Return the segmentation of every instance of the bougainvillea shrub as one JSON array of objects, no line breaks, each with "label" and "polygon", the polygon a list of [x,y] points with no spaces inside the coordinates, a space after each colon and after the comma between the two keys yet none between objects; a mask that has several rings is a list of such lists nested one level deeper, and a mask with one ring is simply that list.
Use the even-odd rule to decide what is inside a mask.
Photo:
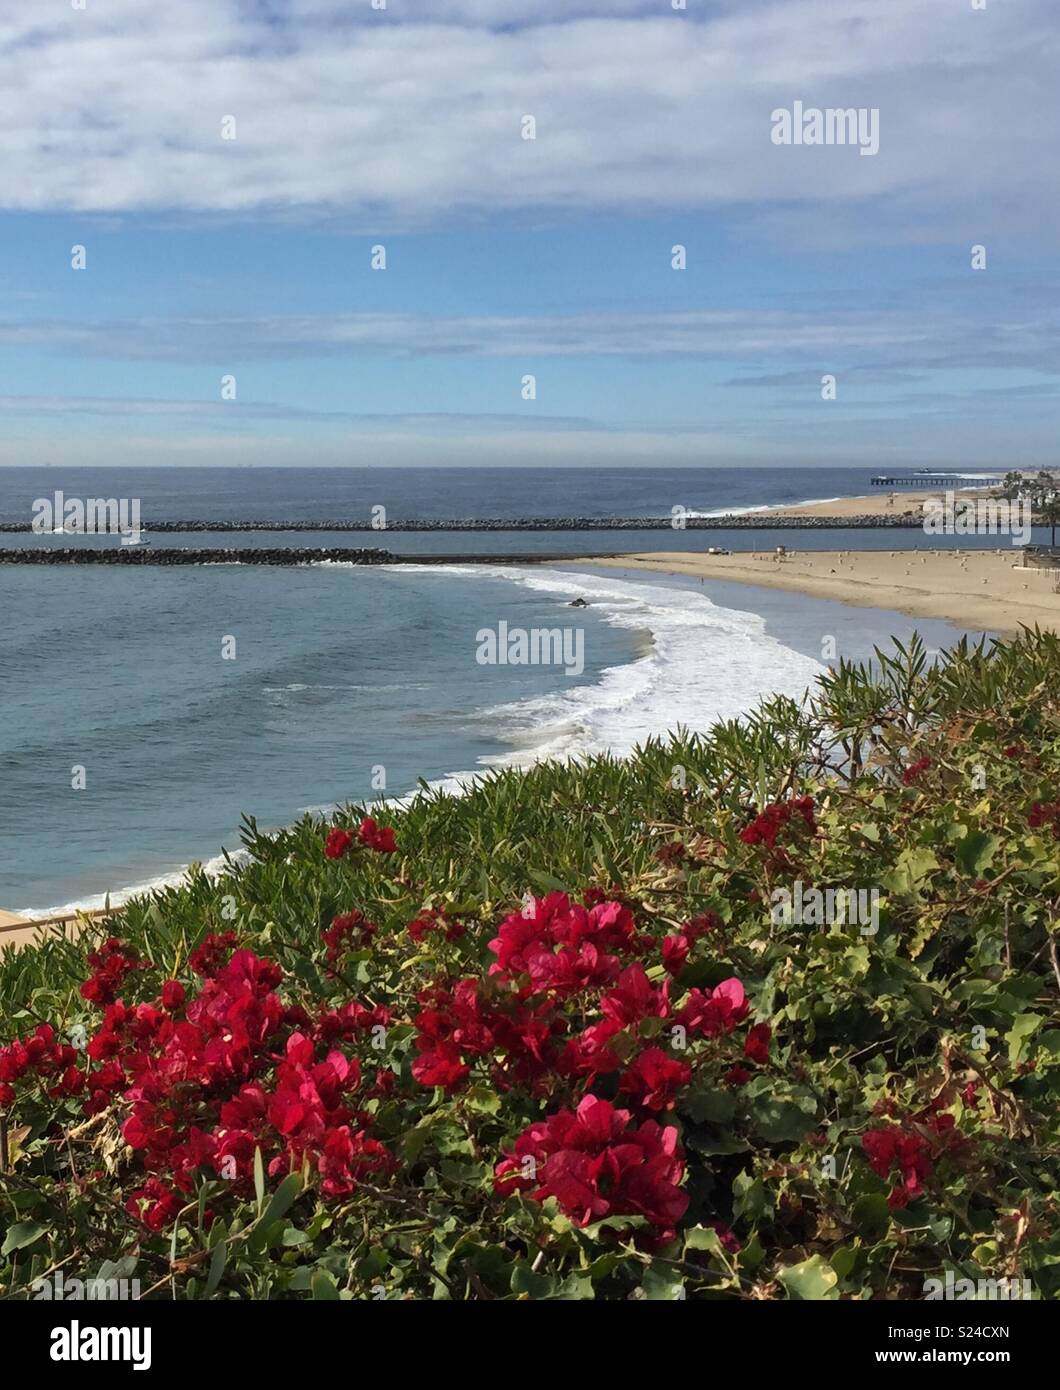
[{"label": "bougainvillea shrub", "polygon": [[[136,1277],[143,1297],[423,1299],[920,1299],[929,1280],[1025,1279],[1036,1299],[1060,1294],[1060,830],[1060,646],[1043,634],[988,649],[962,647],[931,667],[919,644],[827,676],[806,708],[781,699],[706,736],[655,740],[629,759],[543,766],[487,778],[461,798],[427,793],[402,810],[356,808],[272,834],[245,825],[246,860],[215,880],[194,869],[185,886],[135,901],[100,927],[7,955],[0,967],[1,1281],[18,1298],[58,1266],[81,1277]],[[873,924],[771,911],[777,892],[795,887],[872,891]]]}]

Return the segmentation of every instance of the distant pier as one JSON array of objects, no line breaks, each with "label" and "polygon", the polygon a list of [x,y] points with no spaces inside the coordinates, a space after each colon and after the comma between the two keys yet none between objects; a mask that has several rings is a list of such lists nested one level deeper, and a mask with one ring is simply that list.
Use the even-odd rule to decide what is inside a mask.
[{"label": "distant pier", "polygon": [[[956,482],[971,484],[971,480],[956,478],[952,475],[929,475],[916,473],[911,475],[878,475],[871,478],[871,485],[875,487],[918,487],[953,488]],[[981,479],[977,479],[974,486],[988,487],[1000,485],[1005,480],[1000,476],[985,476]]]}]

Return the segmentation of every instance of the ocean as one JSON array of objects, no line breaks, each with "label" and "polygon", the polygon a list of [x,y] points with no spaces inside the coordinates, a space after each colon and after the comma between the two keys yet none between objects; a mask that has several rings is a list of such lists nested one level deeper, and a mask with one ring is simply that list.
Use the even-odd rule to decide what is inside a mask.
[{"label": "ocean", "polygon": [[[250,567],[87,569],[0,567],[0,907],[29,914],[90,905],[178,876],[192,860],[214,864],[223,847],[235,851],[243,812],[273,826],[342,801],[409,795],[423,781],[435,784],[539,757],[627,751],[644,738],[677,727],[704,728],[778,691],[800,696],[822,670],[822,635],[832,634],[843,657],[868,659],[874,645],[913,631],[909,618],[725,582],[566,568],[561,561],[542,566]],[[868,470],[377,470],[259,469],[73,470],[0,468],[0,520],[29,520],[33,501],[61,489],[68,496],[136,497],[145,522],[155,519],[346,519],[383,504],[390,517],[667,516],[675,503],[700,512],[759,507],[868,492]],[[577,534],[404,535],[402,549],[571,553],[733,543],[734,532]],[[503,623],[511,630],[567,629],[581,634],[582,667],[479,663],[479,634]],[[798,536],[821,546],[925,543],[920,533],[841,532]],[[959,632],[943,622],[915,624],[935,649],[956,640]],[[325,545],[327,532],[290,538],[261,532],[262,544]],[[765,529],[739,534],[740,547],[771,543]],[[198,535],[154,538],[156,543],[212,544]],[[0,545],[72,540],[3,535]],[[345,534],[338,545],[379,543]],[[244,532],[216,543],[248,545]]]}]

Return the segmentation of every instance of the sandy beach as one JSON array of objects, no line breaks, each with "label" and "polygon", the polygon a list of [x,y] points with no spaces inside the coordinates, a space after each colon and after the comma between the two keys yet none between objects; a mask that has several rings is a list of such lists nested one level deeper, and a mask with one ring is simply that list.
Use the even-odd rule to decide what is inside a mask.
[{"label": "sandy beach", "polygon": [[[901,516],[911,514],[920,520],[924,513],[924,503],[929,499],[941,499],[947,490],[940,488],[924,488],[908,491],[893,491],[880,487],[871,494],[769,509],[769,516],[800,517],[851,517],[885,515]],[[958,488],[956,494],[961,500],[983,498],[991,496],[995,489],[983,488]]]},{"label": "sandy beach", "polygon": [[25,919],[7,911],[0,910],[0,952],[11,946],[21,946],[32,940],[36,934],[38,929]]},{"label": "sandy beach", "polygon": [[781,559],[771,551],[740,552],[725,556],[676,552],[640,553],[610,560],[588,559],[576,562],[590,566],[650,571],[740,582],[791,591],[861,606],[895,610],[916,617],[942,619],[972,630],[1014,634],[1024,625],[1060,631],[1060,593],[1055,591],[1060,571],[1016,568],[1020,561],[1014,549],[1005,551],[957,549],[913,551],[797,551],[789,553]]},{"label": "sandy beach", "polygon": [[[11,947],[20,947],[41,940],[46,931],[54,935],[60,928],[52,919],[37,921],[20,916],[4,910],[0,910],[0,953]],[[65,934],[72,935],[80,929],[80,925],[74,916],[61,924]]]}]

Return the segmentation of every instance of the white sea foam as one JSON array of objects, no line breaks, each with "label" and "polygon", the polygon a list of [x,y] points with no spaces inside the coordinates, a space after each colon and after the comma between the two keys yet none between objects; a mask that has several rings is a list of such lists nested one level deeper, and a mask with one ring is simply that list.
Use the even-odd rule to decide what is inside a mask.
[{"label": "white sea foam", "polygon": [[818,505],[847,499],[843,497],[826,497],[828,498],[809,499],[795,503],[787,502],[734,507],[727,507],[703,511],[704,510],[687,509],[687,517],[704,519],[755,514],[803,506]]},{"label": "white sea foam", "polygon": [[[171,871],[128,886],[118,891],[106,894],[102,893],[80,898],[75,901],[43,907],[26,907],[14,910],[16,914],[34,918],[54,917],[79,911],[88,912],[121,905],[133,897],[167,887],[177,887],[184,883],[189,865],[182,865]],[[203,871],[214,878],[227,870],[228,863],[222,854],[201,863]],[[229,859],[237,865],[247,861],[248,856],[244,850],[236,850],[229,855]]]},{"label": "white sea foam", "polygon": [[482,718],[511,749],[510,753],[480,760],[486,765],[517,764],[552,757],[582,757],[608,751],[623,755],[648,738],[682,726],[702,731],[719,720],[735,717],[775,692],[800,697],[824,668],[819,662],[788,647],[766,633],[764,620],[756,614],[722,608],[697,590],[655,583],[634,582],[591,573],[516,566],[495,567],[469,566],[430,567],[434,572],[515,583],[539,593],[586,599],[603,622],[644,633],[649,645],[644,655],[631,662],[602,670],[597,681],[486,709]]}]

